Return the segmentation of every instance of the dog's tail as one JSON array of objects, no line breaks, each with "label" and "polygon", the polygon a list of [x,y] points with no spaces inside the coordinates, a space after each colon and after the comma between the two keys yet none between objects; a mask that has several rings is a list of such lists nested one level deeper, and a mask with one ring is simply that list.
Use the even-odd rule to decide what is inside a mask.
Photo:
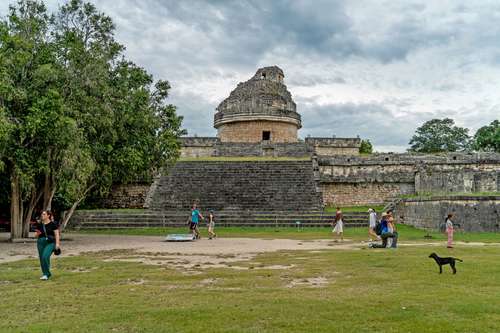
[{"label": "dog's tail", "polygon": [[458,258],[453,258],[458,261],[462,262],[464,261]]}]

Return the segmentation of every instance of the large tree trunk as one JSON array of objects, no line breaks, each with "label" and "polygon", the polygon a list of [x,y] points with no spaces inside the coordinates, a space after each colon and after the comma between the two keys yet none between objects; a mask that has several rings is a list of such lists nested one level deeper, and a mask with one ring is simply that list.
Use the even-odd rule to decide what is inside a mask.
[{"label": "large tree trunk", "polygon": [[90,190],[94,187],[95,187],[95,183],[87,188],[83,194],[72,206],[69,210],[64,213],[64,216],[61,222],[61,231],[64,230],[73,214],[79,204],[86,196]]},{"label": "large tree trunk", "polygon": [[31,219],[34,210],[43,193],[41,192],[37,192],[35,187],[32,191],[30,201],[28,207],[26,207],[25,216],[24,214],[23,231],[23,237],[29,237],[29,235]]},{"label": "large tree trunk", "polygon": [[43,206],[42,206],[44,210],[50,210],[51,206],[51,193],[52,187],[51,180],[50,171],[46,171],[45,176],[43,190]]},{"label": "large tree trunk", "polygon": [[15,239],[22,238],[23,235],[22,230],[22,207],[21,192],[19,176],[14,169],[11,176],[11,239]]}]

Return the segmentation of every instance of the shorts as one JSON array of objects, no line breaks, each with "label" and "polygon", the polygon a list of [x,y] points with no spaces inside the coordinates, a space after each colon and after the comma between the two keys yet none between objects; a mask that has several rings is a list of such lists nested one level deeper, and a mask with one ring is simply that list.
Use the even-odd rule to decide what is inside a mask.
[{"label": "shorts", "polygon": [[195,230],[197,228],[198,224],[199,223],[191,222],[190,223],[190,227],[189,225],[190,230]]},{"label": "shorts", "polygon": [[332,231],[333,232],[338,234],[343,233],[343,222],[342,220],[338,220],[336,224]]},{"label": "shorts", "polygon": [[213,230],[215,226],[215,223],[213,222],[209,223],[208,224],[208,228],[209,230]]}]

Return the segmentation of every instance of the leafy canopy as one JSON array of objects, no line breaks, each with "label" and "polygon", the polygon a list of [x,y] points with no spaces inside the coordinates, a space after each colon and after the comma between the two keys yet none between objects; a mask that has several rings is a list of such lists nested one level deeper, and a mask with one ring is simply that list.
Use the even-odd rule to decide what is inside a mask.
[{"label": "leafy canopy", "polygon": [[445,118],[443,119],[433,119],[426,122],[416,130],[415,134],[411,139],[409,143],[411,146],[410,151],[426,153],[451,152],[463,151],[469,148],[469,144],[470,138],[468,134],[468,129],[456,126],[455,125],[453,120],[449,118]]},{"label": "leafy canopy", "polygon": [[478,130],[474,136],[473,140],[474,148],[479,151],[488,151],[500,153],[500,120],[494,120],[488,125],[482,127],[478,129]]}]

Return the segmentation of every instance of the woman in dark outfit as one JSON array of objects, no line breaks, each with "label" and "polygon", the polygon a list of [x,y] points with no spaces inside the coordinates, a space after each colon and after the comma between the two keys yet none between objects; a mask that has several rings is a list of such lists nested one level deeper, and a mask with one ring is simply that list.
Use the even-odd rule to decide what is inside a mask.
[{"label": "woman in dark outfit", "polygon": [[50,268],[50,257],[55,249],[60,249],[60,237],[59,233],[58,226],[52,219],[52,213],[48,211],[43,211],[41,215],[41,221],[37,225],[36,231],[37,237],[37,247],[39,255],[41,269],[43,274],[40,280],[47,280],[51,277]]}]

